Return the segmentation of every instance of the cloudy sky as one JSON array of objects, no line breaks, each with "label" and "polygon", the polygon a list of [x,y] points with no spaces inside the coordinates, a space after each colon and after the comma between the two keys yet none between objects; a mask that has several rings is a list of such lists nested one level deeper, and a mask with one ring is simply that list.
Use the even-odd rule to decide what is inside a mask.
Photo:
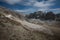
[{"label": "cloudy sky", "polygon": [[45,12],[52,11],[56,13],[59,13],[60,11],[60,0],[0,0],[0,6],[4,6],[5,7],[19,12],[30,13],[37,11],[44,11]]}]

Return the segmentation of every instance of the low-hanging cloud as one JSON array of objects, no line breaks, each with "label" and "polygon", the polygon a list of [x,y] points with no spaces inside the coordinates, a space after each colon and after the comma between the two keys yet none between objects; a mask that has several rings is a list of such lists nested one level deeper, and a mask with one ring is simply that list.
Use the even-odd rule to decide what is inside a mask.
[{"label": "low-hanging cloud", "polygon": [[37,10],[33,8],[28,8],[30,9],[18,10],[14,10],[17,12],[22,12],[26,13],[35,12]]}]

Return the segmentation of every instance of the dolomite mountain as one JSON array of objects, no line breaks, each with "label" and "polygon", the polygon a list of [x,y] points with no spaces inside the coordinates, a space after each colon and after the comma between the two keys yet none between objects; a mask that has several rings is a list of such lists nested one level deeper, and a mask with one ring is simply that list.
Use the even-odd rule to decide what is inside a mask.
[{"label": "dolomite mountain", "polygon": [[[31,19],[27,19],[24,15],[22,15],[22,13],[17,13],[17,12],[8,9],[4,7],[0,7],[0,40],[60,40],[60,32],[59,31],[60,31],[60,28],[59,25],[58,25],[59,23],[58,22],[54,22],[50,24],[53,24],[53,25],[49,25],[49,23],[45,22],[39,20],[39,24],[35,22],[34,22],[36,19],[34,20],[34,19],[31,20]],[[31,21],[33,21],[31,22]],[[27,21],[28,20],[28,21]],[[37,22],[38,22],[38,21]],[[32,23],[33,22],[33,23]],[[55,26],[56,25],[56,26]]]}]

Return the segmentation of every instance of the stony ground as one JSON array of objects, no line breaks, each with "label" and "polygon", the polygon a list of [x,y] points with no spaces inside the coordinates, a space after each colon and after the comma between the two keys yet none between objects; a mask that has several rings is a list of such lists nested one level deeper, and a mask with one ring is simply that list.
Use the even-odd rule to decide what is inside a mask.
[{"label": "stony ground", "polygon": [[59,40],[57,36],[54,36],[42,33],[43,32],[33,31],[35,32],[25,29],[27,28],[24,28],[22,24],[13,20],[10,19],[6,17],[1,18],[0,16],[0,40]]}]

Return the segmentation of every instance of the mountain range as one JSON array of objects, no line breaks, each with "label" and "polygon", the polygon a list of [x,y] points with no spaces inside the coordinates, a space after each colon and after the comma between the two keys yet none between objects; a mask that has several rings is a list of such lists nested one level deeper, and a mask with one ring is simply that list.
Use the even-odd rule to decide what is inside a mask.
[{"label": "mountain range", "polygon": [[24,15],[21,13],[16,12],[12,10],[8,9],[4,7],[0,7],[0,40],[60,40],[60,25],[59,24],[60,22],[56,21],[50,22],[49,23],[45,21],[42,21],[38,19],[29,19]]}]

